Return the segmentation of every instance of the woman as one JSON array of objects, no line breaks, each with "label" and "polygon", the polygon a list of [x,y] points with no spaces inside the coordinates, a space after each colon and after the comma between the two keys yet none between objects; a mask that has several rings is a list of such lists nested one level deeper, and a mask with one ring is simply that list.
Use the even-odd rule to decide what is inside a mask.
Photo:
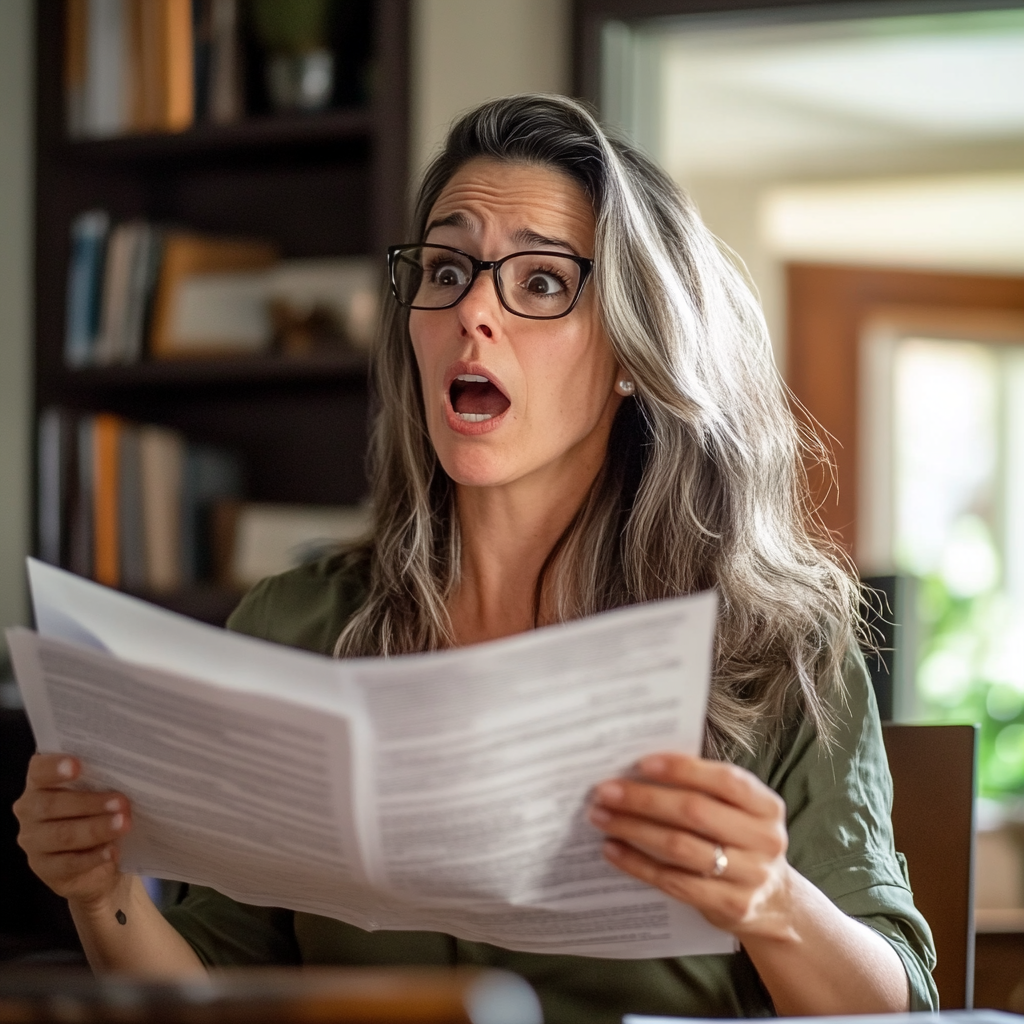
[{"label": "woman", "polygon": [[130,827],[130,808],[122,795],[73,793],[62,787],[79,772],[74,758],[36,757],[17,808],[31,865],[69,903],[94,966],[164,976],[182,976],[212,964],[280,962],[379,964],[484,963],[509,967],[534,982],[551,1020],[618,1020],[625,1011],[711,1016],[875,1012],[934,1007],[930,938],[893,849],[888,814],[890,787],[874,706],[856,645],[857,589],[821,537],[810,534],[799,435],[774,366],[762,316],[747,286],[671,181],[635,149],[607,135],[584,108],[569,99],[526,96],[488,103],[460,119],[422,183],[412,243],[389,252],[393,295],[373,374],[380,403],[371,456],[375,527],[367,545],[262,583],[243,602],[229,624],[247,633],[340,656],[397,654],[473,643],[620,606],[715,587],[722,599],[704,758],[652,752],[632,777],[598,786],[591,814],[613,864],[694,907],[742,943],[737,954],[634,962],[523,954],[432,933],[372,933],[306,914],[245,906],[197,887],[163,918],[135,880],[117,871],[117,841]]}]

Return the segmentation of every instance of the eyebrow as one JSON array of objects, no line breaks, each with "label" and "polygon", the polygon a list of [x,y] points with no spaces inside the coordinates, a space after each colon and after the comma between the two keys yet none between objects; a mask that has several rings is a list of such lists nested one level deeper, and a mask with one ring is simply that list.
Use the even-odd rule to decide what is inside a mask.
[{"label": "eyebrow", "polygon": [[[554,247],[566,249],[576,255],[580,255],[576,247],[566,240],[543,235],[528,228],[520,228],[512,233],[511,237],[514,242],[526,246]],[[424,233],[424,238],[428,237],[435,228],[448,227],[454,227],[466,230],[472,230],[475,225],[468,216],[458,210],[443,218],[433,220],[428,224]]]},{"label": "eyebrow", "polygon": [[428,224],[424,233],[424,239],[436,228],[445,227],[455,227],[467,230],[472,230],[473,225],[469,218],[462,212],[456,211],[444,218],[433,220]]},{"label": "eyebrow", "polygon": [[527,228],[521,228],[512,233],[512,238],[517,244],[544,246],[552,246],[567,249],[575,255],[580,255],[576,248],[566,240],[545,236]]}]

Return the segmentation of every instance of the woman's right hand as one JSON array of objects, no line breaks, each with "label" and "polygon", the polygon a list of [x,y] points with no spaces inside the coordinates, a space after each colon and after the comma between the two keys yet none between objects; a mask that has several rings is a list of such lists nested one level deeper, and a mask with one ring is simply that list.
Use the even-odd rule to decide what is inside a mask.
[{"label": "woman's right hand", "polygon": [[30,760],[25,791],[12,807],[20,825],[18,843],[26,852],[29,865],[38,877],[57,894],[85,906],[97,905],[112,897],[122,877],[118,867],[118,842],[131,828],[130,803],[123,794],[112,792],[94,792],[67,788],[81,773],[81,763],[67,755],[36,754]]}]

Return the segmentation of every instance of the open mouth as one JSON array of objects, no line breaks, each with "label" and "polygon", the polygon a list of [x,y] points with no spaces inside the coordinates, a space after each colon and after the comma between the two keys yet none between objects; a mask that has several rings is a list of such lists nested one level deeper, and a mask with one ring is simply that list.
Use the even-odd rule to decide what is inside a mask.
[{"label": "open mouth", "polygon": [[502,414],[510,407],[510,401],[501,390],[486,377],[478,374],[461,374],[452,380],[449,390],[449,395],[453,411],[461,419],[467,422],[484,422]]}]

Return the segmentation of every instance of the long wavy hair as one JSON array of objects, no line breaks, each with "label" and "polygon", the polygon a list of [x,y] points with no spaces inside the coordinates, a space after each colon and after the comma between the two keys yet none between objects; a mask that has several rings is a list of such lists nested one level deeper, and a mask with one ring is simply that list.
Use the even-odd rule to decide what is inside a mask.
[{"label": "long wavy hair", "polygon": [[[430,211],[450,178],[469,160],[483,157],[555,168],[579,183],[592,201],[596,219],[594,284],[603,322],[618,360],[637,386],[616,414],[605,461],[586,499],[546,560],[537,589],[560,622],[622,606],[715,588],[721,597],[704,752],[726,758],[774,741],[802,710],[828,743],[836,699],[843,696],[842,666],[858,632],[858,587],[809,505],[803,459],[808,443],[789,407],[758,302],[741,271],[702,223],[691,201],[649,158],[601,126],[584,105],[564,97],[524,95],[487,102],[458,119],[424,177],[415,208],[413,238],[422,239]],[[440,465],[428,435],[420,383],[408,331],[408,312],[390,298],[371,371],[378,408],[371,438],[372,538],[348,556],[368,574],[368,597],[337,638],[336,655],[390,655],[450,647],[454,641],[447,605],[460,579],[461,548],[455,486]]]}]

